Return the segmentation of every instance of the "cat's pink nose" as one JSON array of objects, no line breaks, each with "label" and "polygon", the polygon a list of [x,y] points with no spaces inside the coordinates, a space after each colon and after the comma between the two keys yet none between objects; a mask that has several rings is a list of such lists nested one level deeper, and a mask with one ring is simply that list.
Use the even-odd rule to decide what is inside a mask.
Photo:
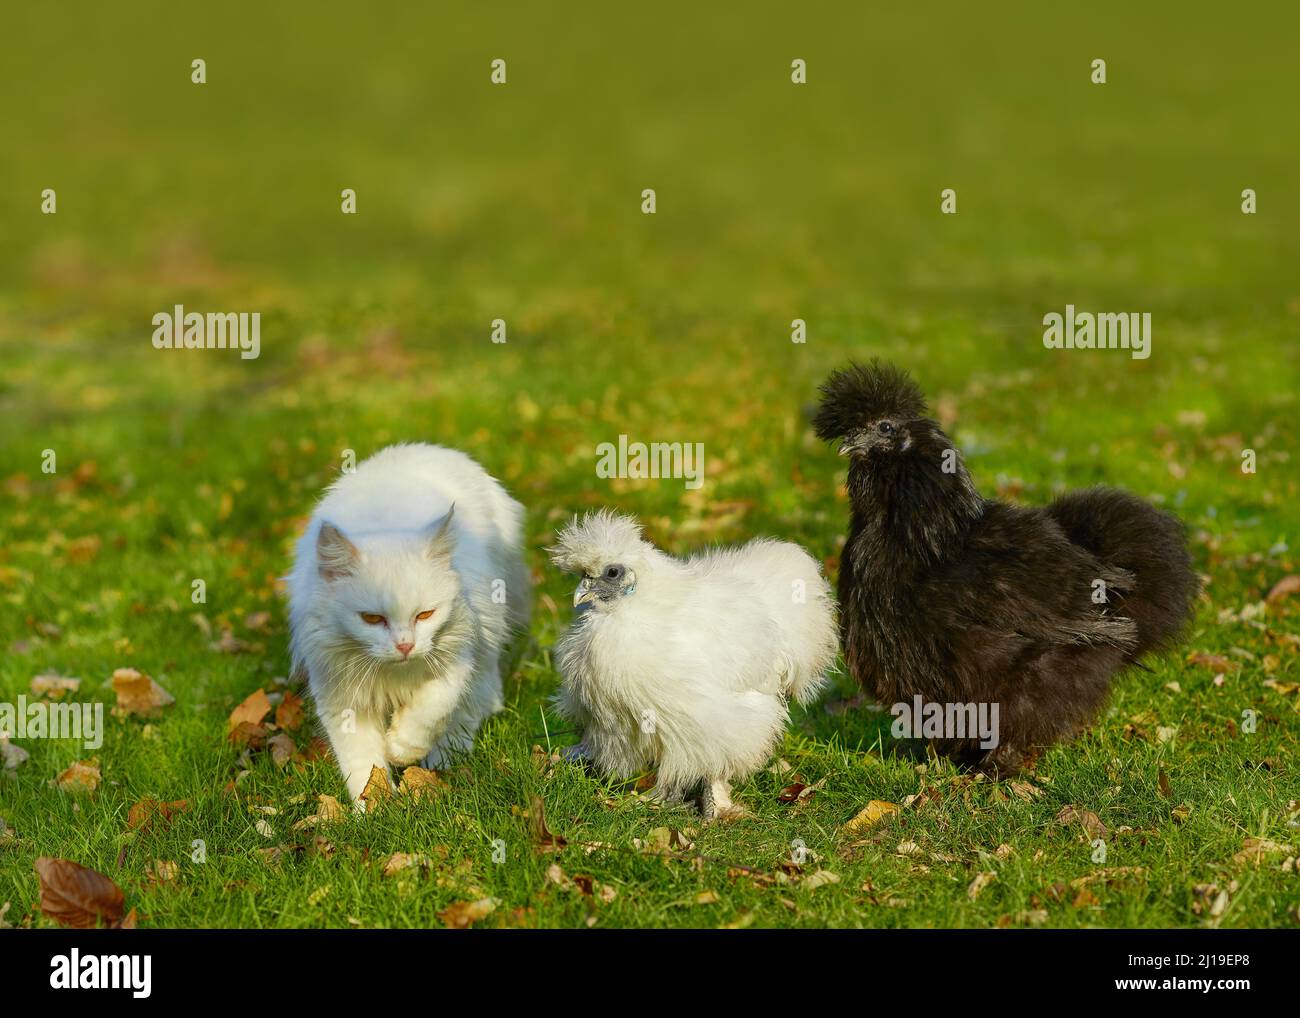
[{"label": "cat's pink nose", "polygon": [[399,642],[395,644],[396,649],[401,653],[404,658],[409,656],[410,653],[414,646],[413,642]]}]

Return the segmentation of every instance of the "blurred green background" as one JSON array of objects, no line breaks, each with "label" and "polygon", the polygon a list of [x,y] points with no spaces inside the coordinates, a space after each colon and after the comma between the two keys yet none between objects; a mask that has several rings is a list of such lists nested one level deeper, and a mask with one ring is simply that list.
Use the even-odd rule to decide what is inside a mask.
[{"label": "blurred green background", "polygon": [[[889,357],[916,373],[985,490],[1040,503],[1058,488],[1107,481],[1167,504],[1189,522],[1199,567],[1214,578],[1194,645],[1224,650],[1256,636],[1210,628],[1219,612],[1255,600],[1295,564],[1297,342],[1300,325],[1297,9],[1291,4],[702,5],[62,4],[6,10],[0,69],[0,479],[1,691],[13,698],[42,669],[87,677],[83,695],[101,698],[112,668],[130,665],[164,678],[187,718],[184,768],[125,743],[109,761],[128,790],[178,797],[226,778],[217,749],[228,708],[288,666],[276,583],[298,524],[349,448],[364,456],[397,439],[426,439],[464,448],[502,480],[529,510],[529,559],[540,585],[533,635],[507,691],[525,747],[555,680],[548,647],[567,619],[568,579],[554,575],[540,550],[572,511],[608,503],[643,516],[654,539],[675,551],[767,533],[803,542],[833,573],[843,530],[842,463],[810,434],[806,414],[822,376],[849,357]],[[151,317],[179,303],[194,311],[261,311],[261,357],[153,350]],[[1082,310],[1153,314],[1153,355],[1043,349],[1042,316],[1070,303]],[[595,446],[618,438],[705,443],[707,485],[597,479]],[[262,654],[219,654],[187,618],[191,577],[208,578],[207,624],[218,632],[263,609],[275,614]],[[1272,785],[1243,794],[1234,762],[1206,785],[1241,797],[1247,814],[1216,829],[1224,845],[1278,804]],[[802,732],[870,746],[876,719],[814,715]],[[1187,921],[1190,906],[1166,889],[1129,908],[1132,924]],[[40,792],[52,842],[71,843],[80,827],[57,793]],[[25,781],[52,778],[75,749],[36,746]],[[1295,748],[1295,712],[1287,706],[1277,743]],[[1245,922],[1272,922],[1271,900],[1247,906]],[[340,214],[340,190],[357,190],[358,215]],[[1143,679],[1143,706],[1163,701],[1160,682]],[[940,215],[942,189],[957,190],[958,214]],[[58,214],[40,214],[42,189],[57,190]],[[826,793],[837,823],[858,807]],[[1241,214],[1242,189],[1258,192],[1258,214]],[[59,474],[40,474],[45,448],[58,452]],[[792,59],[807,61],[807,85],[790,83]],[[657,214],[640,213],[642,189],[657,190]],[[1238,469],[1245,447],[1258,452],[1257,474]],[[1089,81],[1094,58],[1107,60],[1107,84]],[[507,85],[490,83],[495,58],[507,60]],[[807,321],[807,343],[790,343],[793,318]],[[206,60],[207,84],[190,83],[193,59]],[[506,345],[488,339],[496,318],[509,324]],[[1194,772],[1225,752],[1212,738]],[[199,909],[187,921],[239,921]],[[86,856],[115,851],[87,836]]]}]

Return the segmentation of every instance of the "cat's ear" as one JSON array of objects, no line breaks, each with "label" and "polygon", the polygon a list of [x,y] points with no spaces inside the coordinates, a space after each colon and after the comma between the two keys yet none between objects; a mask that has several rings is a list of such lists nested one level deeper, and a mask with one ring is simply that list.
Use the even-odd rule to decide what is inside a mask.
[{"label": "cat's ear", "polygon": [[335,526],[327,521],[322,521],[316,544],[318,567],[321,577],[328,581],[352,574],[359,560],[359,552],[349,539]]},{"label": "cat's ear", "polygon": [[445,516],[433,522],[426,528],[427,542],[426,554],[431,559],[449,559],[455,547],[454,535],[451,530],[451,524],[454,517],[455,507],[454,502]]}]

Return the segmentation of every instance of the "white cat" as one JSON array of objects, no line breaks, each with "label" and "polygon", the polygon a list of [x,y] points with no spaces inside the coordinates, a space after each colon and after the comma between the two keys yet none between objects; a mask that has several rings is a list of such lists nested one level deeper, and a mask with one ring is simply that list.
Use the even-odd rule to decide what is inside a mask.
[{"label": "white cat", "polygon": [[480,722],[503,707],[499,659],[510,630],[527,626],[529,583],[521,552],[523,510],[481,466],[461,452],[426,443],[389,446],[340,478],[326,492],[298,544],[289,580],[291,647],[295,667],[305,669],[315,703],[353,800],[358,802],[373,769],[425,761],[430,768],[445,765],[450,751],[471,749]]}]

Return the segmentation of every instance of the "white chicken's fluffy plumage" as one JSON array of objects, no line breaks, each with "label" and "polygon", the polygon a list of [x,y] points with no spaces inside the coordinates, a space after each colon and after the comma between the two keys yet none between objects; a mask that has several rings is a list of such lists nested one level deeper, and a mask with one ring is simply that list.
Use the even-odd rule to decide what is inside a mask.
[{"label": "white chicken's fluffy plumage", "polygon": [[837,630],[830,590],[815,560],[795,544],[760,538],[738,548],[706,551],[681,560],[660,551],[643,538],[634,519],[603,510],[574,521],[561,532],[551,557],[558,566],[583,577],[574,600],[588,605],[556,646],[557,662],[564,681],[557,702],[562,712],[584,729],[580,750],[606,772],[627,777],[651,766],[657,767],[657,795],[672,800],[702,781],[706,814],[729,808],[729,783],[753,773],[770,757],[788,720],[787,699],[807,703],[816,696],[837,653]]}]

